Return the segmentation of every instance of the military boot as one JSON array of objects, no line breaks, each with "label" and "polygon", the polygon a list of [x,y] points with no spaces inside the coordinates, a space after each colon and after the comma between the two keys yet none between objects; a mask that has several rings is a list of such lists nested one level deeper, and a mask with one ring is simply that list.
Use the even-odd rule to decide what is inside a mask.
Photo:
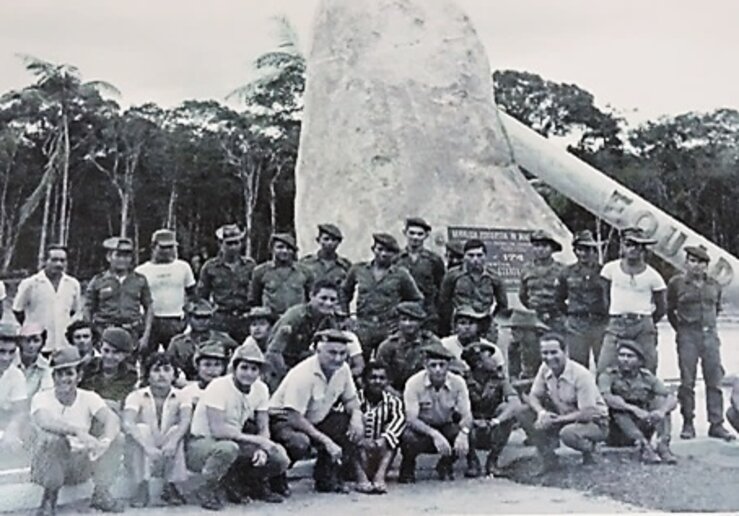
[{"label": "military boot", "polygon": [[122,503],[114,498],[112,496],[107,488],[95,486],[90,503],[90,507],[98,510],[102,512],[119,513],[123,512],[124,508]]},{"label": "military boot", "polygon": [[416,461],[415,457],[407,457],[403,454],[399,470],[398,482],[402,484],[411,484],[415,483],[416,479],[415,474],[416,465]]},{"label": "military boot", "polygon": [[641,462],[645,464],[658,464],[663,461],[660,456],[652,447],[647,441],[640,441],[637,445],[639,452],[639,457]]},{"label": "military boot", "polygon": [[470,450],[467,456],[467,468],[464,474],[466,478],[476,478],[480,476],[481,472],[481,465],[477,454],[474,450]]},{"label": "military boot", "polygon": [[46,489],[43,494],[42,501],[41,505],[36,512],[36,516],[55,516],[58,496],[58,490],[52,490]]},{"label": "military boot", "polygon": [[657,449],[657,453],[663,463],[671,465],[677,464],[678,461],[676,456],[672,452],[669,446],[669,442],[659,442]]},{"label": "military boot", "polygon": [[696,437],[696,432],[693,423],[692,419],[684,419],[683,426],[680,434],[680,438],[685,440],[692,439]]},{"label": "military boot", "polygon": [[708,431],[708,435],[709,437],[721,439],[725,441],[732,441],[736,439],[736,436],[728,431],[721,423],[716,424],[711,424]]}]

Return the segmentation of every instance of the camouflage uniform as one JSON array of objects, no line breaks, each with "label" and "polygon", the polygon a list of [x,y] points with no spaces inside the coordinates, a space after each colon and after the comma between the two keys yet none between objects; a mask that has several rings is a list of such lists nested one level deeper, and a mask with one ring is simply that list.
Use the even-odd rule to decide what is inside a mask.
[{"label": "camouflage uniform", "polygon": [[304,257],[298,262],[312,274],[314,281],[326,279],[332,282],[338,286],[342,284],[352,264],[348,259],[337,255],[335,260],[327,261],[321,258],[319,254],[309,254]]},{"label": "camouflage uniform", "polygon": [[522,274],[519,295],[522,305],[536,312],[539,319],[554,331],[565,334],[564,314],[566,309],[562,296],[560,287],[565,267],[554,259],[545,264],[533,264]]},{"label": "camouflage uniform", "polygon": [[147,310],[151,306],[152,300],[151,294],[147,280],[143,275],[132,271],[121,281],[111,271],[107,270],[94,276],[88,285],[86,291],[86,301],[92,322],[99,336],[106,327],[117,326],[129,331],[136,338],[140,338],[143,332],[144,319],[141,309]]},{"label": "camouflage uniform", "polygon": [[[494,305],[494,313],[498,313],[508,308],[508,301],[505,287],[501,279],[486,268],[479,276],[472,274],[463,265],[449,270],[446,274],[442,282],[439,295],[439,313],[442,321],[441,334],[448,335],[451,331],[452,315],[455,310],[463,306],[472,307],[474,311],[489,314]],[[492,342],[497,342],[497,330],[492,323],[487,336]]]}]

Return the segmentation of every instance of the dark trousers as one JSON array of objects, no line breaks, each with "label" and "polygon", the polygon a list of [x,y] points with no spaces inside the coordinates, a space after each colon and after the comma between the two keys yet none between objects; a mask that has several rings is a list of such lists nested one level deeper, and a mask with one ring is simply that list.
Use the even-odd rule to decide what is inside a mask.
[{"label": "dark trousers", "polygon": [[522,379],[535,377],[541,364],[541,358],[538,335],[534,331],[526,333],[524,340],[517,340],[510,343],[508,351],[509,369],[509,374],[511,378],[520,378]]},{"label": "dark trousers", "polygon": [[739,411],[731,405],[727,410],[726,414],[726,418],[730,424],[735,430],[735,431],[739,432]]},{"label": "dark trousers", "polygon": [[475,450],[489,450],[488,463],[497,459],[509,440],[516,419],[510,419],[492,428],[488,426],[479,426],[476,420],[470,434],[470,452],[474,453]]},{"label": "dark trousers", "polygon": [[608,440],[608,444],[612,446],[624,446],[632,445],[638,441],[651,439],[653,435],[656,435],[658,442],[662,444],[669,444],[671,437],[671,415],[669,414],[661,421],[657,425],[652,425],[642,420],[637,419],[633,414],[623,411],[615,411],[611,410]]},{"label": "dark trousers", "polygon": [[[438,453],[430,436],[418,432],[407,426],[401,437],[400,446],[404,465],[409,468],[412,466],[415,470],[415,461],[418,455],[423,454],[436,454]],[[441,433],[447,440],[452,447],[460,431],[459,424],[450,422],[442,425],[430,425]]]},{"label": "dark trousers", "polygon": [[229,334],[238,344],[242,344],[249,334],[249,323],[245,316],[234,312],[216,311],[213,316],[211,325],[213,329],[219,331]]},{"label": "dark trousers", "polygon": [[[288,416],[280,412],[270,413],[270,432],[274,441],[284,446],[292,463],[307,457],[312,444],[309,436],[292,426],[289,421]],[[342,448],[344,460],[348,460],[352,452],[350,443],[347,434],[349,423],[349,415],[345,412],[332,411],[322,421],[314,425],[318,430],[326,435]],[[314,480],[318,483],[335,483],[339,481],[340,466],[333,463],[331,458],[322,447],[317,447],[317,458],[314,470]]]},{"label": "dark trousers", "polygon": [[157,352],[160,346],[166,350],[172,338],[177,335],[183,332],[186,326],[185,320],[181,317],[154,317],[152,324],[149,342],[149,354]]},{"label": "dark trousers", "polygon": [[587,317],[571,315],[567,318],[566,324],[568,344],[569,358],[579,363],[589,369],[591,349],[595,363],[597,364],[601,350],[606,327],[608,320],[606,316],[598,317],[599,316]]},{"label": "dark trousers", "polygon": [[723,394],[720,386],[724,375],[720,352],[720,341],[715,327],[705,328],[698,326],[679,326],[677,330],[677,348],[681,382],[678,391],[678,398],[680,403],[683,420],[690,420],[694,419],[695,401],[695,396],[694,392],[698,360],[700,359],[706,391],[706,400],[708,420],[712,424],[721,424],[723,420]]},{"label": "dark trousers", "polygon": [[397,320],[377,321],[358,318],[355,332],[361,343],[365,362],[368,362],[376,352],[378,346],[390,335],[397,329]]},{"label": "dark trousers", "polygon": [[581,452],[589,452],[593,451],[596,443],[606,439],[608,430],[608,420],[604,418],[588,423],[571,423],[564,425],[558,424],[542,430],[533,428],[537,417],[536,413],[529,408],[522,411],[519,417],[531,431],[530,436],[540,455],[546,457],[551,457],[559,446],[560,441],[567,446]]},{"label": "dark trousers", "polygon": [[610,317],[606,328],[602,346],[597,363],[597,372],[601,373],[610,367],[617,366],[618,340],[630,340],[637,341],[645,353],[644,367],[656,374],[658,361],[657,352],[657,330],[651,316],[631,319],[623,317]]}]

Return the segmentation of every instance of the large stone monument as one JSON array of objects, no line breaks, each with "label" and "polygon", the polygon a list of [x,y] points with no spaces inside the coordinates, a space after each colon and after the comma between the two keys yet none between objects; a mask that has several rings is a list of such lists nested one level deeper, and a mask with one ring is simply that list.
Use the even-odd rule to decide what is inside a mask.
[{"label": "large stone monument", "polygon": [[485,51],[467,16],[450,0],[322,0],[315,20],[313,45],[309,57],[304,117],[297,170],[297,231],[302,252],[313,249],[317,223],[336,222],[346,235],[340,252],[354,261],[370,257],[371,233],[383,230],[400,237],[406,216],[422,216],[434,226],[430,247],[439,249],[446,242],[448,226],[521,229],[548,228],[566,247],[564,259],[569,259],[570,233],[519,171],[494,103],[491,71]]}]

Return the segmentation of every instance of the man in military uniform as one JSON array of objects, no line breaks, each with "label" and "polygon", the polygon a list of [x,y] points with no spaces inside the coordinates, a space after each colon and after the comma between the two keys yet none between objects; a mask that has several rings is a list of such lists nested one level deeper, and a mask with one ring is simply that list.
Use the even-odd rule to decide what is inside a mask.
[{"label": "man in military uniform", "polygon": [[229,334],[236,342],[243,342],[249,332],[248,323],[245,316],[249,309],[248,298],[249,287],[255,266],[255,262],[250,258],[241,255],[244,234],[236,224],[221,226],[216,232],[220,247],[219,254],[215,257],[207,260],[201,269],[197,289],[198,296],[213,303],[216,311],[213,317],[213,328]]},{"label": "man in military uniform", "polygon": [[329,279],[322,279],[312,285],[310,301],[289,308],[278,320],[275,325],[268,343],[266,357],[267,363],[273,367],[277,376],[278,383],[287,371],[304,359],[312,355],[311,345],[315,333],[321,330],[334,327],[333,315],[338,302],[338,287]]},{"label": "man in military uniform", "polygon": [[103,246],[106,250],[106,256],[109,266],[107,270],[93,277],[87,287],[85,309],[86,319],[92,322],[98,335],[107,327],[116,326],[126,330],[139,339],[138,350],[143,353],[147,350],[153,318],[152,298],[148,283],[144,276],[133,271],[133,242],[127,238],[112,237],[104,241]]},{"label": "man in military uniform", "polygon": [[[449,335],[451,331],[452,316],[454,311],[462,306],[468,306],[477,312],[485,313],[492,317],[508,309],[508,302],[505,287],[501,279],[492,273],[485,265],[487,250],[483,241],[476,239],[469,239],[464,246],[464,257],[462,266],[449,269],[445,275],[441,285],[438,304],[441,321],[440,335]],[[497,342],[497,331],[492,324],[487,336],[492,342]]]},{"label": "man in military uniform", "polygon": [[471,369],[466,379],[470,399],[473,421],[470,437],[470,448],[467,458],[467,469],[465,476],[473,478],[481,475],[481,467],[476,450],[489,450],[485,466],[485,475],[501,475],[496,461],[508,441],[518,414],[523,408],[517,393],[510,384],[505,372],[505,362],[501,351],[494,344],[479,342],[466,348],[462,356]]},{"label": "man in military uniform", "polygon": [[318,224],[318,235],[316,239],[319,246],[318,251],[314,254],[310,254],[303,257],[299,262],[310,271],[315,282],[321,279],[328,279],[339,285],[343,282],[352,264],[349,260],[337,254],[337,249],[343,239],[343,235],[339,228],[332,224]]},{"label": "man in military uniform", "polygon": [[309,298],[313,277],[309,270],[294,259],[298,250],[294,237],[288,234],[278,233],[271,236],[272,260],[259,265],[255,268],[249,292],[249,301],[252,306],[265,306],[270,308],[276,316],[280,316],[293,306],[306,302]]},{"label": "man in military uniform", "polygon": [[708,436],[730,441],[736,438],[723,426],[723,397],[721,387],[724,371],[721,361],[719,337],[717,331],[716,320],[721,302],[721,290],[718,282],[706,274],[710,258],[705,247],[686,246],[686,272],[675,276],[669,281],[667,289],[667,310],[668,320],[676,332],[677,348],[681,382],[678,393],[683,421],[681,438],[690,439],[695,437],[695,429],[693,424],[695,401],[694,391],[697,365],[700,358],[706,390],[706,401],[709,424]]},{"label": "man in military uniform", "polygon": [[[670,450],[671,427],[670,414],[677,406],[677,400],[657,377],[647,369],[643,368],[644,357],[639,342],[623,340],[618,343],[618,366],[608,368],[598,376],[598,387],[610,411],[611,430],[609,441],[617,445],[622,435],[631,444],[636,444],[642,462],[650,464],[662,463],[675,464],[677,460]],[[658,442],[656,452],[650,441],[654,433]]]},{"label": "man in military uniform", "polygon": [[393,332],[397,326],[396,306],[403,301],[423,302],[423,295],[407,269],[393,263],[400,251],[399,245],[393,236],[383,233],[374,233],[373,238],[374,243],[372,249],[374,256],[373,261],[358,263],[352,266],[342,286],[342,303],[348,307],[357,289],[356,309],[357,319],[356,333],[362,345],[366,362],[381,342]]},{"label": "man in military uniform", "polygon": [[572,243],[577,260],[575,264],[566,267],[560,282],[560,298],[565,301],[567,308],[566,328],[569,341],[570,358],[589,368],[591,347],[594,360],[598,360],[608,318],[608,294],[605,280],[600,277],[600,265],[598,261],[598,251],[599,243],[595,241],[589,229],[576,233]]},{"label": "man in military uniform", "polygon": [[122,409],[122,405],[127,395],[133,391],[138,381],[138,375],[135,366],[131,364],[130,358],[135,348],[134,339],[128,331],[122,328],[114,327],[109,327],[102,333],[101,342],[101,356],[92,359],[85,369],[79,387],[83,389],[95,392],[118,414]]},{"label": "man in military uniform", "polygon": [[540,336],[551,329],[539,320],[534,311],[522,309],[512,309],[510,317],[501,323],[501,328],[510,328],[512,336],[508,351],[510,377],[520,380],[529,380],[534,378],[541,364],[541,355],[539,347]]},{"label": "man in military uniform", "polygon": [[542,321],[554,331],[565,334],[564,315],[566,308],[562,299],[560,285],[565,266],[554,260],[552,254],[562,250],[562,245],[544,230],[533,231],[530,237],[533,248],[533,262],[522,272],[519,294],[520,301],[525,307],[535,311],[538,317]]},{"label": "man in military uniform", "polygon": [[244,342],[245,343],[252,341],[257,345],[262,352],[266,352],[269,341],[272,333],[272,329],[277,320],[270,308],[260,306],[251,308],[247,315],[250,330],[249,335]]},{"label": "man in military uniform", "polygon": [[423,349],[430,344],[441,344],[440,340],[432,332],[422,329],[422,325],[427,315],[419,302],[401,302],[397,308],[399,329],[380,344],[377,350],[376,360],[386,365],[390,385],[398,394],[402,393],[406,382],[412,375],[424,368],[424,354]]},{"label": "man in military uniform", "polygon": [[472,307],[466,306],[461,306],[454,311],[453,323],[454,325],[454,334],[441,339],[442,344],[454,355],[456,360],[461,360],[464,349],[468,346],[474,343],[481,342],[490,343],[483,337],[487,334],[490,323],[490,314],[473,311]]},{"label": "man in military uniform", "polygon": [[445,266],[442,258],[435,253],[425,248],[424,244],[430,233],[432,228],[424,219],[416,217],[406,219],[404,234],[407,240],[407,246],[399,253],[396,263],[405,267],[411,274],[424,297],[423,307],[427,314],[427,320],[423,326],[432,331],[438,331],[438,317],[437,310],[438,294],[445,272]]},{"label": "man in military uniform", "polygon": [[445,247],[446,269],[449,270],[455,267],[462,265],[464,256],[463,242],[455,241],[446,242]]},{"label": "man in military uniform", "polygon": [[188,303],[185,308],[187,327],[184,332],[172,338],[166,351],[180,370],[184,373],[187,379],[192,381],[197,379],[197,369],[193,359],[198,350],[208,343],[217,342],[221,343],[227,351],[229,356],[238,345],[227,333],[213,329],[213,320],[214,310],[211,304],[203,298],[193,302]]}]

